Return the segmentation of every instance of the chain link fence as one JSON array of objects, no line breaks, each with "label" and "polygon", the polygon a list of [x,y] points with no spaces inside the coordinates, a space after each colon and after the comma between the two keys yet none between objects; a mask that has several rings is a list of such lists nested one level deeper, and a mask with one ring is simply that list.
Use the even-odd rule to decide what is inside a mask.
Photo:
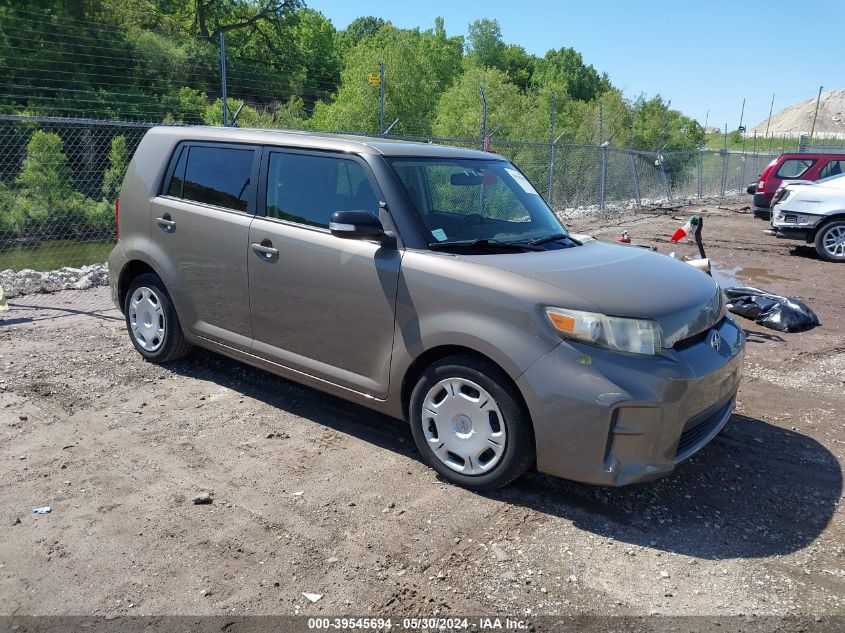
[{"label": "chain link fence", "polygon": [[[0,288],[13,302],[24,296],[86,289],[108,283],[105,261],[116,240],[114,205],[125,170],[136,147],[151,124],[100,120],[0,115]],[[774,156],[711,150],[655,153],[604,146],[573,145],[490,139],[489,149],[515,162],[565,222],[578,218],[581,226],[591,217],[618,218],[621,226],[638,209],[740,194]],[[403,137],[409,140],[481,149],[482,139],[463,138]]]}]

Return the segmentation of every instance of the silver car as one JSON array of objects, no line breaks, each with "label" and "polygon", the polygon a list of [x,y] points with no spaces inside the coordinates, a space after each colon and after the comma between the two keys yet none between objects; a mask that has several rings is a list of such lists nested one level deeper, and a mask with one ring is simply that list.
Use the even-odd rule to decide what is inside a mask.
[{"label": "silver car", "polygon": [[664,476],[708,443],[730,419],[739,385],[745,339],[742,331],[726,313],[722,292],[710,277],[676,260],[646,250],[571,236],[522,173],[500,156],[471,150],[355,137],[240,129],[160,127],[149,130],[134,156],[124,181],[119,204],[119,240],[109,259],[113,299],[124,313],[131,342],[143,357],[158,364],[180,359],[195,344],[409,422],[422,458],[445,479],[474,489],[494,489],[509,483],[535,464],[543,473],[597,484],[622,485]]},{"label": "silver car", "polygon": [[779,238],[800,240],[813,245],[821,258],[832,262],[845,263],[845,175],[837,175],[813,182],[805,181],[784,181],[776,192],[772,202],[771,229],[766,232]]}]

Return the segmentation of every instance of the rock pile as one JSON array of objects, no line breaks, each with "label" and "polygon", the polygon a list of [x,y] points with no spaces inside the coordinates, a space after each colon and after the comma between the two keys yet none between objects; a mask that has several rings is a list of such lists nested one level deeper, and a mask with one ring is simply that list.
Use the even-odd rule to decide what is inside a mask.
[{"label": "rock pile", "polygon": [[9,269],[0,271],[0,285],[3,289],[7,298],[40,293],[49,293],[72,289],[85,290],[98,286],[105,286],[109,284],[108,270],[106,264],[92,264],[81,268],[65,267],[54,271],[42,272],[26,269],[16,271]]}]

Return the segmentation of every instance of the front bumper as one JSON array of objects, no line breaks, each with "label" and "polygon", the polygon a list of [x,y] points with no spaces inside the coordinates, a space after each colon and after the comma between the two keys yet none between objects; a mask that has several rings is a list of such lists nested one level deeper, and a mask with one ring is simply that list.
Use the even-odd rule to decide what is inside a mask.
[{"label": "front bumper", "polygon": [[772,231],[775,236],[779,238],[802,240],[807,242],[812,241],[816,228],[825,216],[813,214],[794,212],[786,210],[780,205],[776,205],[772,215],[771,222]]},{"label": "front bumper", "polygon": [[[668,350],[658,358],[614,353],[586,345],[562,343],[529,368],[517,381],[532,417],[536,441],[538,470],[548,474],[587,483],[618,486],[654,479],[671,473],[677,464],[692,456],[717,435],[732,413],[740,380],[745,339],[743,332],[729,316],[683,349]],[[720,335],[719,346],[710,346],[713,331]]]}]

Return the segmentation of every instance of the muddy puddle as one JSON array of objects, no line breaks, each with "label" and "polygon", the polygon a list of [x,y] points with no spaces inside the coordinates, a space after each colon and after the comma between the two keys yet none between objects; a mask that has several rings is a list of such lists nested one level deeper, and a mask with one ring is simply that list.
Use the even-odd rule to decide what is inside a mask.
[{"label": "muddy puddle", "polygon": [[773,273],[766,268],[758,267],[748,267],[736,266],[732,268],[721,268],[714,264],[711,270],[712,277],[724,288],[738,286],[751,286],[763,285],[776,281],[797,281],[793,278],[787,277]]}]

